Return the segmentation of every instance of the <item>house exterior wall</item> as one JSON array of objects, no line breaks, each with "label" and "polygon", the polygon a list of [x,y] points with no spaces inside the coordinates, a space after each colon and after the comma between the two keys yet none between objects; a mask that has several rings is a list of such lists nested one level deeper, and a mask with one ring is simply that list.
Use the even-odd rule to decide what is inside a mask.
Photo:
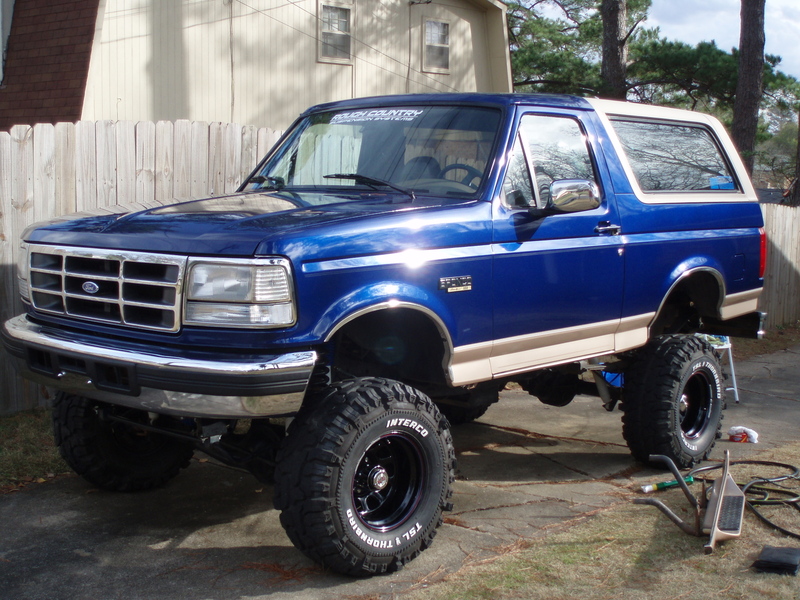
[{"label": "house exterior wall", "polygon": [[[511,92],[511,81],[505,23],[505,4],[492,0],[434,0],[430,4],[410,3],[406,0],[304,0],[290,3],[280,0],[103,0],[81,118],[87,120],[189,120],[233,122],[284,129],[307,106],[321,102],[380,94],[460,91]],[[323,4],[350,10],[351,60],[321,59],[319,41]],[[423,71],[424,30],[427,19],[449,23],[450,67],[445,73]]]}]

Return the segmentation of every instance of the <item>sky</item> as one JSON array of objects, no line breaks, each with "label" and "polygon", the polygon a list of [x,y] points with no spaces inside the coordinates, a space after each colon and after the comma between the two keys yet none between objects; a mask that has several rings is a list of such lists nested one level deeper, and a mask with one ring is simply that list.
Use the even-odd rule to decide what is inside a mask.
[{"label": "sky", "polygon": [[[662,36],[670,40],[682,41],[694,45],[702,41],[715,41],[717,46],[726,51],[739,46],[739,16],[741,0],[665,0],[653,0],[648,14],[647,27],[659,26]],[[777,69],[800,80],[800,0],[766,0],[765,30],[766,36],[765,53],[780,56],[782,60]]]}]

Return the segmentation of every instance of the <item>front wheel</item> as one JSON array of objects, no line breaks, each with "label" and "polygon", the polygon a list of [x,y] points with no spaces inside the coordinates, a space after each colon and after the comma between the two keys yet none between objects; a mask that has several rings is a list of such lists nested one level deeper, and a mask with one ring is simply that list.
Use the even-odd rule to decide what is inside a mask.
[{"label": "front wheel", "polygon": [[708,457],[720,433],[725,403],[722,370],[716,353],[708,343],[695,336],[671,335],[656,338],[640,350],[624,374],[623,403],[623,435],[635,458],[647,463],[651,454],[667,455],[680,468],[689,468]]},{"label": "front wheel", "polygon": [[[186,441],[136,427],[137,422],[144,424],[148,423],[148,414],[142,411],[111,406],[80,396],[59,392],[54,399],[52,415],[55,441],[63,458],[75,472],[97,487],[112,491],[139,491],[159,487],[177,475],[181,469],[188,466],[194,451],[194,445]],[[117,412],[126,419],[125,423],[104,418],[104,411]]]},{"label": "front wheel", "polygon": [[429,546],[442,520],[442,511],[450,509],[449,499],[455,470],[455,454],[446,420],[427,396],[410,387],[391,380],[364,378],[333,384],[326,394],[294,420],[278,456],[275,505],[281,512],[281,522],[294,545],[312,559],[342,574],[363,575],[396,571]]}]

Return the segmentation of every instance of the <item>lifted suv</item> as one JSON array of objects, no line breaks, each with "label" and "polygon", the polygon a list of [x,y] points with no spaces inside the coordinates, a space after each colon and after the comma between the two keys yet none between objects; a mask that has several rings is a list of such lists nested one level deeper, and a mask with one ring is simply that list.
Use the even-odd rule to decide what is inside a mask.
[{"label": "lifted suv", "polygon": [[353,574],[394,571],[428,547],[450,503],[455,461],[449,426],[480,417],[511,381],[549,405],[565,405],[592,380],[608,411],[621,399],[623,434],[636,460],[663,453],[685,468],[707,457],[719,434],[725,398],[718,356],[699,333],[756,337],[761,331],[757,302],[762,285],[765,245],[762,216],[751,184],[726,133],[715,119],[693,112],[571,97],[507,95],[419,95],[354,100],[313,107],[301,116],[234,195],[177,204],[140,212],[62,220],[27,230],[21,246],[20,289],[29,311],[5,323],[3,341],[27,376],[58,389],[54,404],[55,439],[69,465],[94,485],[118,491],[159,486],[177,474],[196,448],[275,483],[275,504],[290,538],[306,555],[339,572]]}]

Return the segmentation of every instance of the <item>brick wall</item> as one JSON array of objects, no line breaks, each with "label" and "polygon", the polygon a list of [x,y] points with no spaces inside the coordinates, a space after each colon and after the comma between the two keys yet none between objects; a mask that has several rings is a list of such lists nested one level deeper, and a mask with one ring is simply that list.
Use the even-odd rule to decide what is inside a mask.
[{"label": "brick wall", "polygon": [[18,124],[53,123],[80,119],[96,23],[99,0],[16,0],[7,49],[4,77],[0,90],[0,132]]}]

